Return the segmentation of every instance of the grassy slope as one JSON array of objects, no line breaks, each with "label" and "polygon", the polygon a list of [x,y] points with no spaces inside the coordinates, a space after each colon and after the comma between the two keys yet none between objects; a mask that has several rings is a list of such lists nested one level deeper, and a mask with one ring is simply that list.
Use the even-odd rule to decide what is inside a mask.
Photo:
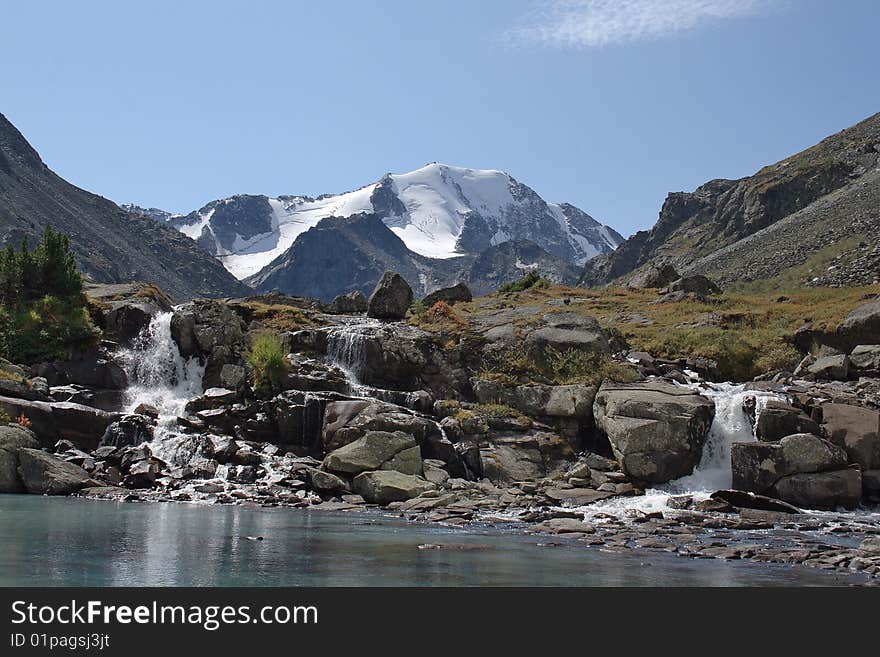
[{"label": "grassy slope", "polygon": [[[619,330],[626,338],[632,349],[646,351],[657,357],[675,358],[685,356],[710,358],[718,361],[722,376],[732,380],[746,380],[774,370],[793,369],[802,356],[790,343],[795,331],[809,320],[816,326],[835,327],[852,309],[880,293],[880,285],[854,288],[805,288],[789,284],[800,276],[801,272],[788,272],[779,278],[741,286],[707,302],[689,301],[674,303],[655,303],[658,299],[657,290],[631,290],[620,288],[593,290],[556,286],[476,299],[469,303],[455,304],[455,313],[467,324],[481,312],[512,306],[535,306],[535,322],[543,312],[569,310],[595,317],[603,326]],[[443,328],[436,322],[421,322],[414,318],[412,322],[432,332]],[[571,300],[568,306],[559,304],[565,298]]]}]

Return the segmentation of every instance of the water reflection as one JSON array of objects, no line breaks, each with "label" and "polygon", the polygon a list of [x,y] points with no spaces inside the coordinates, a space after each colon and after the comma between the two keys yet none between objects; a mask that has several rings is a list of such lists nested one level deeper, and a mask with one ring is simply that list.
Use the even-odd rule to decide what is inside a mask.
[{"label": "water reflection", "polygon": [[[471,586],[475,585],[632,586],[828,585],[850,583],[852,578],[810,570],[711,560],[695,561],[663,554],[614,553],[567,543],[554,547],[538,547],[536,538],[493,530],[465,531],[413,524],[365,513],[336,513],[237,506],[208,506],[124,503],[30,496],[0,495],[0,584],[7,586],[87,586],[361,586],[418,585]],[[448,549],[418,549],[419,544],[443,544]],[[264,536],[262,542],[246,538]]]}]

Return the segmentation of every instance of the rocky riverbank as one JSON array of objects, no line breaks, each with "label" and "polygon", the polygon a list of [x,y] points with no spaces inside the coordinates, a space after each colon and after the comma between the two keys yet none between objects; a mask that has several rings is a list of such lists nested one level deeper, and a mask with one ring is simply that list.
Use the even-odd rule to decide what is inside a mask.
[{"label": "rocky riverbank", "polygon": [[[310,507],[343,510],[381,508],[413,520],[452,524],[511,523],[527,532],[564,536],[604,550],[657,550],[691,556],[787,563],[864,573],[867,581],[880,581],[880,384],[880,300],[867,300],[834,330],[806,328],[795,338],[814,348],[793,372],[774,372],[742,385],[713,381],[718,364],[704,358],[662,359],[630,350],[623,335],[561,302],[556,308],[491,304],[461,319],[454,306],[471,295],[454,288],[408,316],[412,295],[401,277],[386,276],[370,300],[348,296],[329,304],[277,295],[252,299],[193,302],[174,308],[133,288],[104,296],[102,324],[107,339],[97,351],[70,360],[25,367],[2,362],[0,409],[14,422],[0,427],[0,491],[128,500]],[[249,357],[256,335],[276,335],[287,354],[285,371],[269,386],[257,386]],[[665,303],[687,302],[688,294],[717,294],[710,287],[671,281]]]}]

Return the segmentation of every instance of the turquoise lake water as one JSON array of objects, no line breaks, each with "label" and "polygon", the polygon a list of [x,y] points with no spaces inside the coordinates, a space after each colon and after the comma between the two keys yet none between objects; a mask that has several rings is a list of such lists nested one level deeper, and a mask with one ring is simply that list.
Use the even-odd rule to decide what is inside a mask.
[{"label": "turquoise lake water", "polygon": [[[697,560],[656,553],[615,553],[569,541],[530,536],[495,528],[459,530],[409,522],[373,513],[214,505],[208,506],[162,503],[131,503],[19,495],[0,495],[0,586],[554,586],[713,586],[844,585],[857,581],[851,577],[802,568],[713,560]],[[443,549],[419,549],[426,544],[443,545]],[[558,546],[539,546],[550,541]],[[247,540],[261,535],[264,540]]]}]

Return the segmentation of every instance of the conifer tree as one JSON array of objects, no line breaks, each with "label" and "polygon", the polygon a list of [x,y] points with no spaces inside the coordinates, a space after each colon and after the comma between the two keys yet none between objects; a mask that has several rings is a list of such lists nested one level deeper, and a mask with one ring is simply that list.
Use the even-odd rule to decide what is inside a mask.
[{"label": "conifer tree", "polygon": [[22,241],[20,249],[17,255],[18,265],[18,272],[20,279],[21,300],[29,300],[39,297],[42,288],[40,272],[38,264],[34,255],[30,250],[27,236],[25,236]]}]

